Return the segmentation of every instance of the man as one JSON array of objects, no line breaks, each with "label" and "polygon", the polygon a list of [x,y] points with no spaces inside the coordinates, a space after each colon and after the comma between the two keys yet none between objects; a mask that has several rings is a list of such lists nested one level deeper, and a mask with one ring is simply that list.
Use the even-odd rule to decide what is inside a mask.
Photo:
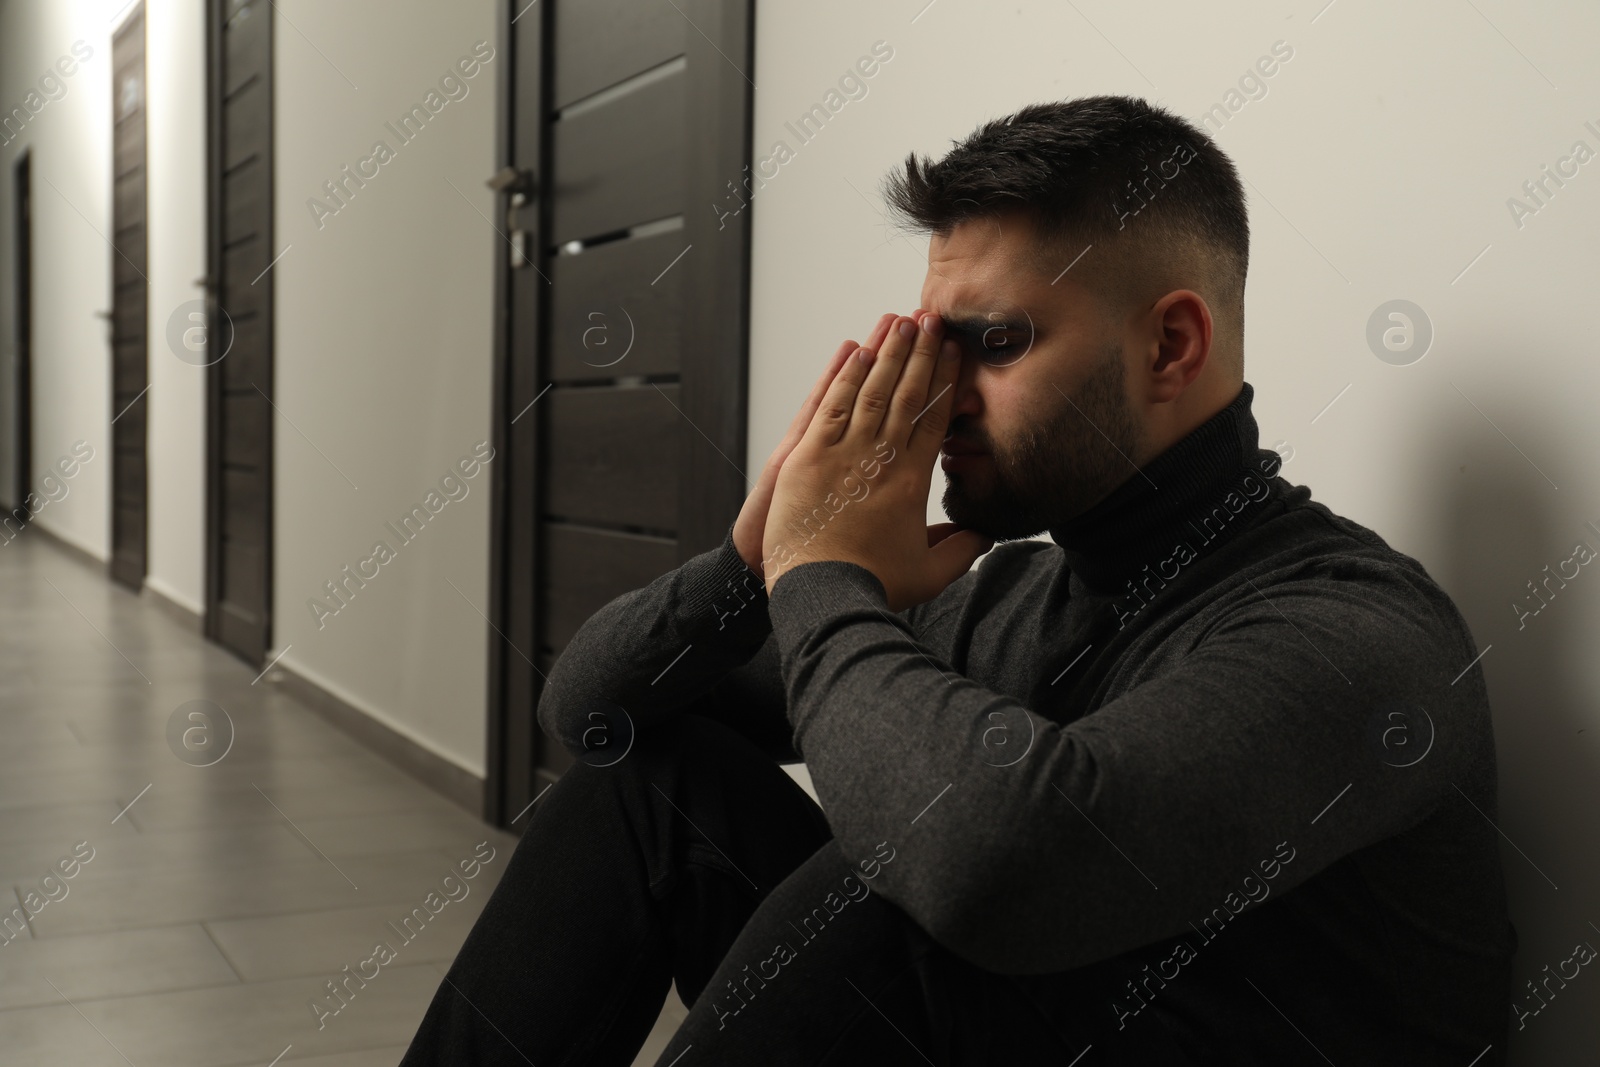
[{"label": "man", "polygon": [[[918,312],[882,318],[862,347],[846,341],[820,377],[721,545],[595,613],[562,653],[539,704],[540,725],[580,759],[546,797],[403,1062],[629,1064],[674,978],[690,1013],[657,1063],[674,1064],[1488,1064],[1504,1063],[1515,933],[1507,914],[1497,843],[1494,738],[1475,646],[1463,618],[1419,563],[1277,476],[1282,457],[1259,446],[1241,340],[1249,232],[1241,183],[1229,159],[1193,124],[1134,98],[1098,97],[1031,106],[984,126],[937,163],[912,158],[888,186],[889,204],[932,237]],[[942,450],[948,524],[924,525],[933,462]],[[774,761],[805,759],[826,818]]]}]

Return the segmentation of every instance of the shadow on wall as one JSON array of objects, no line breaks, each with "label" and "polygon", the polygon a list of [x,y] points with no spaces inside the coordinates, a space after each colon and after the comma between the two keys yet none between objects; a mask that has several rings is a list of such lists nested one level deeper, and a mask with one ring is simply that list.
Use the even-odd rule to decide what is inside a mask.
[{"label": "shadow on wall", "polygon": [[[1578,454],[1548,432],[1551,422],[1534,414],[1530,405],[1514,416],[1502,401],[1491,414],[1502,438],[1464,401],[1458,417],[1426,435],[1440,447],[1423,469],[1440,473],[1434,543],[1442,547],[1436,580],[1450,592],[1476,637],[1490,697],[1497,743],[1501,847],[1511,915],[1519,937],[1513,970],[1509,1062],[1513,1067],[1584,1062],[1600,1044],[1600,966],[1581,966],[1586,944],[1600,949],[1600,794],[1600,730],[1594,726],[1594,700],[1585,692],[1595,641],[1584,625],[1600,589],[1600,532],[1600,501],[1579,500],[1574,514],[1563,479],[1575,473],[1558,458]],[[1503,357],[1490,356],[1467,365],[1502,365]]]}]

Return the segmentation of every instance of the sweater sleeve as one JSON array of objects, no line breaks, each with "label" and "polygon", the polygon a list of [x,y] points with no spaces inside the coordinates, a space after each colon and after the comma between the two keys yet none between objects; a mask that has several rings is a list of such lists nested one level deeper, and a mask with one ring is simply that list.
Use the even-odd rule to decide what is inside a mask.
[{"label": "sweater sleeve", "polygon": [[[1472,779],[1488,718],[1486,690],[1476,671],[1451,686],[1474,655],[1469,633],[1441,621],[1439,604],[1392,575],[1297,579],[1246,591],[1194,647],[1081,718],[1062,725],[958,674],[885,607],[885,588],[869,570],[845,561],[815,561],[792,568],[774,584],[769,607],[799,748],[846,860],[868,864],[883,841],[895,850],[872,884],[940,944],[975,965],[997,973],[1032,974],[1072,969],[1190,930],[1192,921],[1225,906],[1234,914],[1293,888],[1341,857],[1417,824],[1442,802],[1460,802],[1452,783]],[[1408,751],[1395,728],[1412,730]]]},{"label": "sweater sleeve", "polygon": [[[616,597],[586,620],[562,651],[541,691],[536,716],[541,730],[577,757],[607,746],[624,747],[636,731],[645,731],[706,694],[755,655],[771,634],[764,582],[745,563],[733,545],[731,523],[720,546],[690,559],[641,588]],[[749,671],[738,688],[742,704],[727,713],[767,718],[780,730],[753,724],[749,733],[768,738],[787,732],[782,691],[773,671]]]}]

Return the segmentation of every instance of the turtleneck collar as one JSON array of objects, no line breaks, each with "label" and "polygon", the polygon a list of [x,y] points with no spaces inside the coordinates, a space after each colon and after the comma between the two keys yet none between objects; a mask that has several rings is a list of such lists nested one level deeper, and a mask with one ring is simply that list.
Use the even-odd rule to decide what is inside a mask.
[{"label": "turtleneck collar", "polygon": [[1275,451],[1259,448],[1258,427],[1251,411],[1253,387],[1244,381],[1236,398],[1081,515],[1049,530],[1052,540],[1063,549],[1070,571],[1090,593],[1109,594],[1120,592],[1147,567],[1170,570],[1188,561],[1179,545],[1186,545],[1197,556],[1243,527],[1268,498],[1277,493],[1272,484],[1282,460]]}]

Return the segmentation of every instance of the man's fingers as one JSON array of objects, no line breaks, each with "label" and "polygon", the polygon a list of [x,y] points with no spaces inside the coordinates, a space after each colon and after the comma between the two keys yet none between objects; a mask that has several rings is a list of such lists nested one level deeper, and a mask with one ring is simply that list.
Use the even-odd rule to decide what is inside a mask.
[{"label": "man's fingers", "polygon": [[878,435],[898,446],[910,442],[918,432],[918,421],[926,417],[925,409],[935,392],[929,385],[937,386],[937,362],[940,343],[944,335],[942,319],[936,314],[929,312],[921,316],[911,349],[895,389],[890,407]]},{"label": "man's fingers", "polygon": [[802,430],[839,369],[847,358],[860,347],[853,339],[844,340],[830,359],[824,372],[814,384],[803,405],[800,414],[795,421]]},{"label": "man's fingers", "polygon": [[862,347],[847,358],[822,398],[805,436],[815,447],[825,448],[836,444],[853,423],[859,390],[879,361],[870,350]]},{"label": "man's fingers", "polygon": [[915,320],[905,316],[896,316],[874,358],[869,372],[858,393],[849,427],[850,434],[862,443],[878,440],[884,436],[882,431],[892,398],[918,333]]},{"label": "man's fingers", "polygon": [[[857,376],[845,384],[837,395],[849,394],[852,406],[840,424],[838,412],[833,414],[834,430],[818,435],[827,443],[834,443],[843,432],[843,427],[851,423],[850,414],[862,384],[879,361],[878,354],[887,344],[892,347],[902,340],[898,335],[890,337],[890,330],[907,320],[893,313],[885,313],[877,322],[863,344],[857,347],[853,341],[846,341],[835,354],[823,376],[818,380],[789,429],[779,462],[806,433],[807,427],[816,421],[816,415],[840,378],[841,369],[848,368]],[[859,353],[864,349],[867,354],[865,363]],[[891,380],[888,387],[892,389],[895,382]],[[918,309],[917,318],[925,313]]]},{"label": "man's fingers", "polygon": [[960,346],[952,337],[934,341],[936,353],[932,358],[931,379],[926,400],[910,431],[907,444],[912,450],[928,454],[931,463],[931,454],[939,449],[946,433],[953,409],[955,388],[960,371]]}]

